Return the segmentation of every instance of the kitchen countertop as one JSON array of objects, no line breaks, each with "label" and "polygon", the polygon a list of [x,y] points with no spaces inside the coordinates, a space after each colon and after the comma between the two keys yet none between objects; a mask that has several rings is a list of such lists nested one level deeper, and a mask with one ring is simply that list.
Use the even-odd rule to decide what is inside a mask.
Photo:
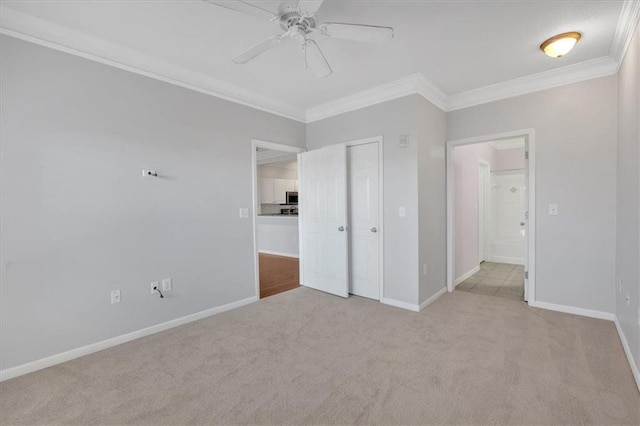
[{"label": "kitchen countertop", "polygon": [[297,218],[298,216],[298,214],[261,214],[257,216],[260,217],[293,217]]}]

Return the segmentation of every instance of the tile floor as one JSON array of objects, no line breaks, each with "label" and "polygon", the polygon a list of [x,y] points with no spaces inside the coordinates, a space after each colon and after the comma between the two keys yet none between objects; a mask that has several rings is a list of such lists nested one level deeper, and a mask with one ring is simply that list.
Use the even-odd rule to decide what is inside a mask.
[{"label": "tile floor", "polygon": [[456,290],[466,291],[471,293],[475,293],[523,301],[524,291],[524,267],[520,265],[516,265],[488,262],[481,262],[479,271],[467,279],[456,286]]}]

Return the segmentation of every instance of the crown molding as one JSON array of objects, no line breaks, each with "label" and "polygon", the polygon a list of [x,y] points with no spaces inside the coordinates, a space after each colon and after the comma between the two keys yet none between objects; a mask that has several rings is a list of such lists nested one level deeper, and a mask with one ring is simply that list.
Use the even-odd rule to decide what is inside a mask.
[{"label": "crown molding", "polygon": [[636,28],[640,19],[640,0],[626,0],[623,5],[620,15],[616,31],[610,50],[610,55],[617,63],[619,68],[623,60],[633,37]]},{"label": "crown molding", "polygon": [[78,56],[138,74],[236,103],[305,123],[305,114],[304,110],[200,73],[196,73],[135,51],[67,28],[5,6],[0,5],[0,33]]},{"label": "crown molding", "polygon": [[320,120],[333,116],[342,114],[367,107],[413,94],[419,94],[424,97],[435,105],[444,110],[446,103],[446,94],[421,74],[414,74],[407,77],[387,83],[332,101],[309,108],[306,113],[306,121],[308,123]]},{"label": "crown molding", "polygon": [[447,111],[452,111],[504,99],[575,83],[591,79],[613,75],[617,72],[618,64],[612,57],[606,56],[527,76],[455,94],[448,96]]},{"label": "crown molding", "polygon": [[304,110],[200,73],[196,73],[135,51],[67,28],[5,6],[0,5],[0,33],[4,34],[179,86],[301,122],[309,123],[413,94],[420,95],[444,111],[452,111],[596,78],[612,75],[617,72],[632,38],[640,16],[640,0],[625,0],[609,55],[599,58],[455,94],[448,95],[420,73],[387,83]]}]

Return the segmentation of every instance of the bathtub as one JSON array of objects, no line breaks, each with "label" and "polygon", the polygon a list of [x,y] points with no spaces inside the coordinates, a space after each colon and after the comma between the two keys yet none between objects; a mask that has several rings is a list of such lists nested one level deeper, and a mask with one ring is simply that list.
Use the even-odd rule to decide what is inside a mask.
[{"label": "bathtub", "polygon": [[491,241],[491,261],[493,262],[524,265],[525,251],[525,243],[521,237],[515,237],[513,238],[505,237]]}]

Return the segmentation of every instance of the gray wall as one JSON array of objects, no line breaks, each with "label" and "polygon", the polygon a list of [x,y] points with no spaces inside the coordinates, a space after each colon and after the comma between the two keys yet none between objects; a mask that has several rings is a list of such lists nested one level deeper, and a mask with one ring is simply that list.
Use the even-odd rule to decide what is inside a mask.
[{"label": "gray wall", "polygon": [[[536,158],[536,245],[537,278],[536,285],[536,299],[544,302],[614,313],[616,169],[617,109],[617,77],[610,76],[447,113],[448,135],[450,140],[529,128],[535,128]],[[547,206],[552,203],[559,204],[559,216],[547,215]]]},{"label": "gray wall", "polygon": [[[418,301],[418,224],[418,188],[417,155],[419,138],[417,128],[416,109],[420,98],[416,94],[307,124],[307,148],[311,150],[330,145],[369,137],[384,136],[383,162],[384,166],[384,276],[385,286],[384,297],[416,305]],[[400,135],[410,135],[409,147],[401,148],[398,142]],[[398,212],[399,205],[406,207],[406,217],[399,217]]]},{"label": "gray wall", "polygon": [[[640,331],[639,322],[640,275],[639,271],[640,257],[640,59],[640,36],[637,29],[635,36],[628,50],[618,76],[618,135],[617,202],[616,277],[623,282],[622,292],[615,290],[616,304],[615,311],[635,359],[636,365],[640,365]],[[628,293],[632,304],[628,307],[625,298]]]},{"label": "gray wall", "polygon": [[[305,146],[304,124],[4,36],[1,40],[2,131],[1,136],[1,318],[1,365],[4,369],[213,307],[255,296],[251,220],[239,218],[238,208],[252,206],[251,137]],[[164,301],[150,295],[149,282],[172,276],[175,290]],[[121,289],[122,303],[110,305],[110,290]],[[161,178],[141,178],[142,168],[156,169]]]},{"label": "gray wall", "polygon": [[[446,113],[441,110],[420,96],[417,103],[418,149],[419,244],[419,303],[423,302],[440,290],[446,287],[446,182],[445,163],[446,125]],[[422,266],[427,265],[426,275]]]}]

